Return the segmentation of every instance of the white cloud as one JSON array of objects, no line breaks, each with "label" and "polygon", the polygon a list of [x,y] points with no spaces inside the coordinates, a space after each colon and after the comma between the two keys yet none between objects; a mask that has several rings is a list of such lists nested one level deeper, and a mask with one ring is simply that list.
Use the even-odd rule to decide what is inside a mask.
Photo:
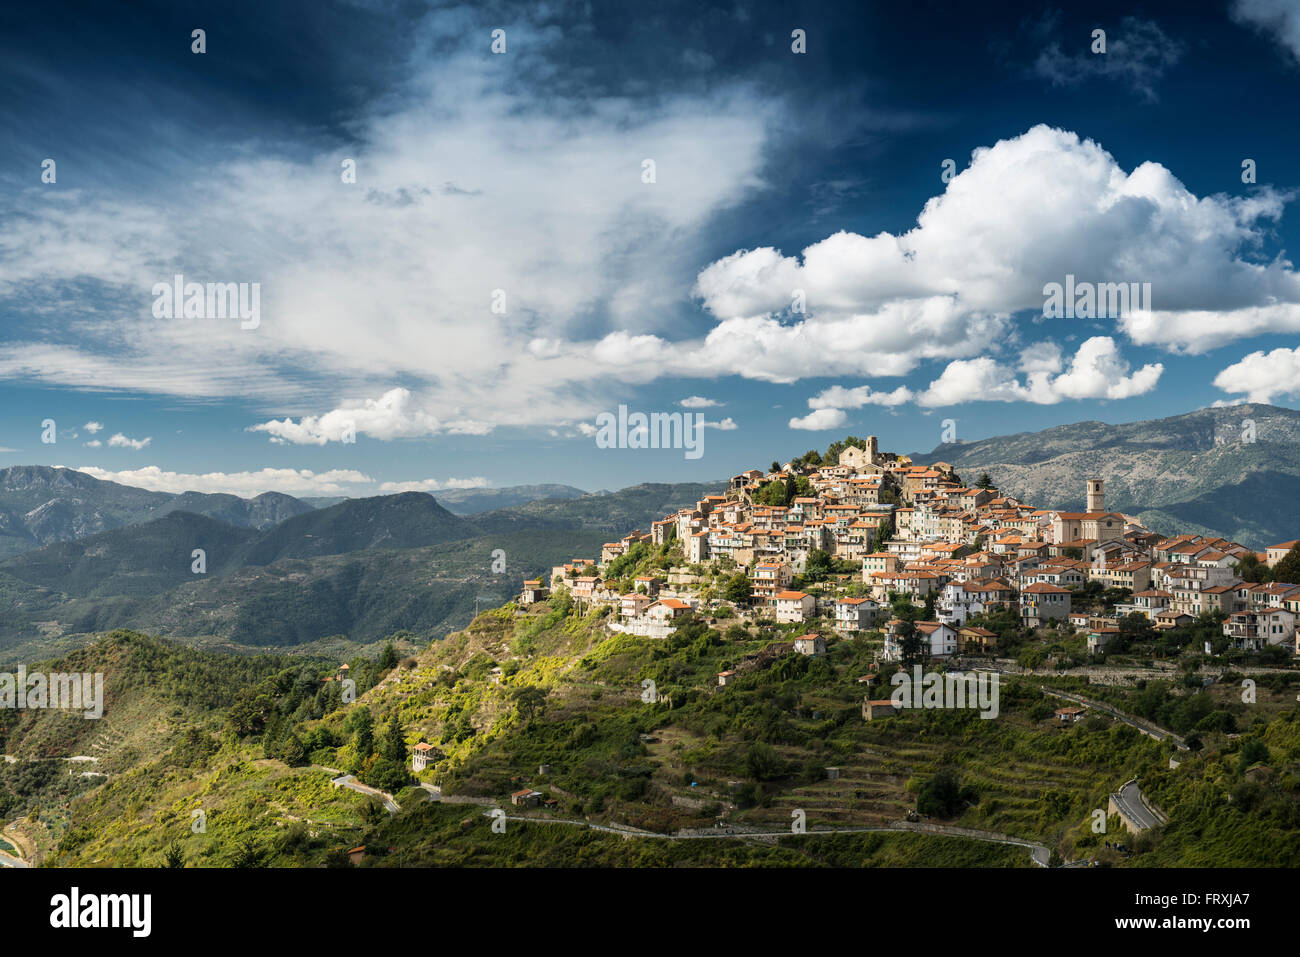
[{"label": "white cloud", "polygon": [[94,448],[98,448],[102,446],[102,441],[97,439],[96,439],[85,442],[84,445],[87,447]]},{"label": "white cloud", "polygon": [[[1015,369],[988,356],[952,361],[926,389],[916,393],[902,385],[891,392],[874,392],[867,385],[854,388],[834,386],[808,399],[812,409],[842,416],[841,410],[869,405],[896,406],[912,401],[922,407],[940,407],[975,401],[1021,401],[1039,404],[1054,404],[1066,399],[1120,399],[1147,393],[1154,389],[1163,371],[1162,363],[1149,364],[1132,373],[1111,337],[1092,337],[1081,344],[1064,372],[1059,345],[1049,340],[1026,347],[1020,354],[1018,370],[1028,375],[1022,380]],[[828,415],[826,420],[841,425],[845,420]]]},{"label": "white cloud", "polygon": [[1252,26],[1261,31],[1272,35],[1274,40],[1287,50],[1296,61],[1300,63],[1300,6],[1293,0],[1234,0],[1229,12],[1234,21]]},{"label": "white cloud", "polygon": [[435,479],[428,479],[404,482],[385,482],[380,484],[379,491],[384,494],[413,491],[422,492],[429,492],[453,489],[469,489],[490,487],[489,481],[481,476],[470,478],[449,478],[445,482]]},{"label": "white cloud", "polygon": [[348,470],[333,470],[321,473],[304,470],[273,468],[232,473],[214,472],[197,474],[166,471],[155,465],[133,470],[112,471],[92,466],[79,466],[77,470],[99,479],[156,491],[179,493],[190,491],[232,494],[248,498],[270,490],[293,495],[336,495],[349,493],[353,486],[374,482],[370,477],[360,472]]},{"label": "white cloud", "polygon": [[113,447],[127,448],[138,451],[149,445],[152,440],[150,436],[142,439],[133,439],[121,433],[115,433],[108,441],[108,446]]},{"label": "white cloud", "polygon": [[385,393],[377,400],[366,400],[360,405],[335,409],[320,416],[306,416],[296,422],[290,419],[268,421],[251,427],[250,431],[267,432],[275,443],[324,445],[331,441],[350,441],[362,434],[381,440],[427,436],[441,431],[443,426],[433,414],[414,408],[411,391],[397,387]]},{"label": "white cloud", "polygon": [[829,408],[854,409],[861,408],[868,405],[893,406],[904,404],[913,398],[913,392],[905,386],[901,386],[889,392],[873,391],[866,385],[849,389],[839,386],[830,387],[807,401],[810,408],[817,409]]},{"label": "white cloud", "polygon": [[1148,364],[1130,374],[1130,366],[1120,355],[1114,340],[1109,337],[1091,337],[1081,344],[1067,371],[1051,380],[1051,389],[1062,398],[1076,399],[1091,398],[1122,399],[1144,394],[1153,390],[1164,370],[1161,363]]},{"label": "white cloud", "polygon": [[847,423],[847,416],[845,412],[839,409],[828,409],[824,408],[815,410],[802,418],[791,418],[788,423],[788,428],[800,430],[822,431],[840,428]]},{"label": "white cloud", "polygon": [[[97,390],[126,389],[189,397],[244,396],[274,416],[252,426],[277,442],[318,445],[341,440],[349,424],[375,439],[486,433],[502,425],[567,427],[617,403],[629,387],[666,377],[740,377],[779,384],[825,376],[874,378],[906,375],[926,362],[972,361],[1021,346],[1011,316],[1043,306],[1043,286],[1071,275],[1092,282],[1151,282],[1156,310],[1120,318],[1117,329],[1143,345],[1199,352],[1241,335],[1300,331],[1300,278],[1287,260],[1254,261],[1267,224],[1280,218],[1286,198],[1265,186],[1243,198],[1194,196],[1159,162],[1124,171],[1099,144],[1044,125],[973,152],[969,165],[923,206],[912,230],[866,236],[840,231],[790,257],[769,246],[741,249],[699,268],[697,236],[711,217],[759,188],[765,144],[779,106],[744,88],[719,89],[700,97],[672,97],[629,115],[629,101],[563,103],[515,87],[504,93],[482,56],[449,57],[412,77],[407,95],[357,125],[358,184],[338,183],[338,156],[307,162],[239,158],[204,174],[204,189],[159,190],[158,196],[184,196],[185,216],[167,206],[85,196],[61,206],[25,193],[0,201],[0,214],[14,225],[0,249],[0,293],[96,279],[121,295],[115,319],[87,314],[49,340],[6,343],[0,379],[31,379]],[[145,289],[175,273],[197,280],[256,277],[263,289],[261,326],[151,319]],[[690,277],[713,326],[690,339],[670,337],[682,287]],[[659,182],[638,181],[646,143],[653,143]],[[1017,367],[1027,377],[1058,374],[1048,355]],[[897,405],[907,392],[864,392],[863,404]],[[489,310],[494,289],[507,293],[506,314]],[[806,294],[806,312],[791,312],[796,289]]]},{"label": "white cloud", "polygon": [[1288,302],[1223,310],[1188,310],[1180,312],[1136,311],[1120,323],[1122,329],[1136,344],[1161,346],[1175,352],[1190,354],[1202,354],[1235,340],[1266,334],[1291,334],[1300,332],[1300,304]]},{"label": "white cloud", "polygon": [[[1265,237],[1260,223],[1279,219],[1287,197],[1265,187],[1247,197],[1194,196],[1160,163],[1147,162],[1126,173],[1098,143],[1042,124],[1019,136],[974,151],[969,166],[951,180],[942,194],[928,201],[910,232],[869,237],[841,231],[789,257],[770,247],[739,250],[703,268],[694,291],[718,323],[701,339],[672,342],[657,335],[619,331],[590,343],[568,344],[566,354],[582,354],[636,383],[662,374],[700,377],[734,375],[781,384],[825,375],[900,376],[929,359],[974,359],[1016,344],[1012,313],[1043,310],[1047,283],[1064,283],[1069,274],[1086,283],[1151,283],[1151,311],[1132,310],[1112,322],[1138,342],[1174,351],[1199,351],[1237,336],[1300,329],[1300,278],[1287,260],[1257,263],[1252,256]],[[1032,355],[1024,372],[1056,372],[1054,355]],[[790,310],[795,289],[806,295],[806,313]]]},{"label": "white cloud", "polygon": [[90,421],[84,424],[83,429],[93,435],[103,429],[103,424],[96,421]]},{"label": "white cloud", "polygon": [[707,408],[716,407],[722,405],[723,403],[705,397],[697,396],[690,396],[681,400],[679,404],[685,408]]},{"label": "white cloud", "polygon": [[1221,371],[1212,382],[1220,390],[1230,393],[1245,393],[1245,400],[1251,402],[1272,403],[1275,397],[1288,397],[1300,395],[1300,349],[1277,348],[1269,352],[1258,351],[1249,354]]},{"label": "white cloud", "polygon": [[[399,385],[410,391],[412,421],[388,434],[394,437],[436,430],[480,434],[502,425],[553,425],[589,417],[621,392],[617,375],[559,347],[570,339],[674,323],[700,261],[704,224],[760,187],[768,136],[782,110],[779,100],[748,86],[722,83],[693,94],[648,87],[640,93],[583,95],[577,86],[554,87],[555,61],[571,57],[571,42],[551,24],[551,14],[522,15],[511,33],[510,71],[462,40],[486,15],[467,9],[438,11],[410,28],[429,57],[412,56],[391,89],[343,123],[353,138],[330,156],[313,141],[270,153],[263,142],[229,143],[229,160],[217,166],[167,167],[146,199],[97,191],[61,205],[35,190],[0,197],[6,236],[0,244],[0,305],[25,305],[31,290],[98,284],[109,304],[82,311],[59,308],[59,329],[37,322],[0,354],[0,378],[35,380],[86,389],[148,391],[188,397],[242,397],[265,409],[264,431],[285,442],[331,442],[342,414]],[[259,328],[241,331],[238,321],[153,319],[149,289],[180,271],[190,281],[258,281],[262,296]],[[641,161],[649,155],[657,163],[657,182],[641,183]],[[357,183],[340,182],[342,158],[356,159]],[[505,313],[492,312],[492,292],[505,292]],[[189,151],[159,149],[167,159]]]},{"label": "white cloud", "polygon": [[[1124,399],[1154,390],[1163,371],[1162,363],[1148,364],[1130,375],[1130,365],[1121,357],[1113,338],[1098,336],[1082,342],[1065,371],[1055,376],[1050,373],[1051,362],[1043,361],[1021,381],[1013,370],[989,357],[954,361],[917,398],[917,404],[926,407],[948,406],[974,401],[1023,401],[1039,404],[1054,404],[1067,399]],[[1059,348],[1045,343],[1044,354],[1059,361]],[[1035,364],[1022,356],[1021,368]]]},{"label": "white cloud", "polygon": [[723,431],[728,431],[737,430],[738,426],[732,417],[726,417],[719,421],[703,421],[703,426],[707,428],[714,428]]}]

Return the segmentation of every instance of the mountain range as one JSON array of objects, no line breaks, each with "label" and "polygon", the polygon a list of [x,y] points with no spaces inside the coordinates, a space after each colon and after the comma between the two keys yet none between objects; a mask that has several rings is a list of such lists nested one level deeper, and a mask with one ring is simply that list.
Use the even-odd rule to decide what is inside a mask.
[{"label": "mountain range", "polygon": [[1151,529],[1164,532],[1189,532],[1226,537],[1256,549],[1300,536],[1300,518],[1294,504],[1300,500],[1300,412],[1259,403],[1203,409],[1174,417],[1116,425],[1092,421],[970,442],[941,444],[930,452],[914,455],[917,462],[945,461],[953,465],[965,481],[972,484],[986,471],[1001,491],[1042,507],[1082,509],[1086,478],[1103,478],[1106,508],[1133,514]]},{"label": "mountain range", "polygon": [[[25,466],[0,470],[0,648],[5,656],[64,649],[83,635],[118,628],[142,629],[195,644],[233,649],[323,650],[374,643],[397,631],[409,631],[424,639],[440,637],[469,620],[475,607],[500,605],[514,596],[520,580],[568,559],[598,554],[600,546],[719,489],[721,483],[643,484],[611,493],[584,493],[570,486],[518,486],[507,489],[472,489],[311,502],[274,492],[247,499],[222,494],[153,492],[101,480],[69,469]],[[986,471],[1002,491],[1043,507],[1082,508],[1085,478],[1104,478],[1106,507],[1134,514],[1153,529],[1222,535],[1258,548],[1297,536],[1293,502],[1300,498],[1300,412],[1266,405],[1242,405],[1123,425],[1087,422],[967,443],[949,443],[913,457],[919,462],[948,461],[971,483]]]},{"label": "mountain range", "polygon": [[[401,630],[427,639],[440,637],[468,620],[477,604],[495,607],[512,599],[524,577],[542,574],[553,564],[599,551],[600,544],[718,489],[717,484],[641,485],[610,494],[548,500],[466,516],[455,515],[426,492],[348,499],[326,508],[309,509],[260,528],[167,507],[171,503],[131,497],[130,490],[69,471],[47,469],[45,488],[79,488],[71,511],[112,517],[119,527],[25,551],[0,561],[0,658],[61,649],[79,636],[124,627],[144,629],[197,644],[237,650],[292,647],[303,651],[324,640],[332,648],[372,643]],[[152,506],[160,516],[127,524]],[[37,483],[30,473],[23,481],[29,492]]]},{"label": "mountain range", "polygon": [[[320,498],[298,498],[278,492],[267,492],[249,499],[230,494],[188,491],[181,493],[152,491],[96,478],[72,469],[41,466],[17,466],[0,469],[0,559],[54,543],[71,541],[108,530],[147,522],[173,512],[187,512],[206,516],[237,527],[264,530],[293,517],[351,500],[344,497]],[[453,489],[438,491],[439,503],[452,514],[465,516],[520,505],[539,499],[574,499],[588,494],[572,486],[553,484],[489,488]]]}]

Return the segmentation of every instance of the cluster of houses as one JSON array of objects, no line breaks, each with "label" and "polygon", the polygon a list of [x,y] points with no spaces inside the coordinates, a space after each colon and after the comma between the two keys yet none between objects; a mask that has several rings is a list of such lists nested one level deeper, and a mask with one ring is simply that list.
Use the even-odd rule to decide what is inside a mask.
[{"label": "cluster of houses", "polygon": [[[1161,630],[1181,628],[1205,611],[1227,615],[1222,631],[1234,647],[1248,649],[1283,644],[1299,654],[1300,585],[1245,583],[1233,569],[1250,555],[1272,566],[1298,543],[1286,541],[1259,553],[1226,539],[1189,534],[1166,537],[1144,527],[1133,517],[1105,508],[1102,479],[1086,480],[1084,512],[1037,508],[989,487],[971,487],[960,482],[950,464],[915,465],[906,457],[878,451],[875,436],[840,453],[837,463],[806,467],[790,463],[775,471],[749,470],[733,477],[724,493],[711,496],[602,547],[600,559],[576,559],[552,569],[550,578],[525,581],[520,601],[532,605],[562,585],[583,606],[607,605],[616,612],[611,629],[654,638],[667,637],[680,616],[707,605],[701,595],[705,581],[690,568],[727,557],[750,578],[750,603],[739,611],[793,624],[824,616],[842,636],[872,628],[885,634],[885,658],[899,658],[904,622],[888,618],[892,595],[907,595],[920,608],[933,600],[934,620],[916,623],[936,659],[966,651],[995,652],[997,635],[968,621],[974,614],[1011,610],[1029,627],[1068,621],[1087,633],[1089,652],[1101,653],[1119,631],[1119,618],[1137,612]],[[637,577],[630,592],[602,572],[641,541],[653,546],[679,541],[686,564],[663,575]],[[842,581],[818,596],[791,587],[814,549],[861,567],[850,587]],[[1108,618],[1072,610],[1072,591],[1090,582],[1129,593]],[[761,503],[760,491],[771,482],[804,479],[812,493],[779,506]]]}]

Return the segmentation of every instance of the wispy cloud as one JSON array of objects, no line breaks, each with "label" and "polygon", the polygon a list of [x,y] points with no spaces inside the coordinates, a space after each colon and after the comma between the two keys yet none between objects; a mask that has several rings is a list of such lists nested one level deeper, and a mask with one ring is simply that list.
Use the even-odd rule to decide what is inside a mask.
[{"label": "wispy cloud", "polygon": [[113,447],[126,448],[138,451],[148,446],[152,442],[152,437],[146,437],[142,439],[135,439],[128,437],[121,433],[115,433],[107,442],[108,446]]},{"label": "wispy cloud", "polygon": [[169,471],[153,466],[130,470],[113,471],[94,466],[79,466],[78,470],[99,479],[156,491],[179,493],[190,491],[231,494],[247,497],[273,491],[296,495],[334,495],[354,493],[358,486],[372,485],[373,479],[363,473],[352,470],[333,470],[317,473],[312,471],[268,467],[256,471],[189,473]]}]

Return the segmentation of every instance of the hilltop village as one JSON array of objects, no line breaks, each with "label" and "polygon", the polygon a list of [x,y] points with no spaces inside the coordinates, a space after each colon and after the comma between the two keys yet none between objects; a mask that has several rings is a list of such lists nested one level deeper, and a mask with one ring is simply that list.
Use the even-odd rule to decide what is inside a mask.
[{"label": "hilltop village", "polygon": [[727,489],[603,547],[599,558],[579,558],[552,569],[549,578],[524,581],[520,604],[531,605],[564,588],[584,609],[607,608],[609,630],[665,639],[687,613],[809,627],[793,644],[803,654],[823,654],[827,638],[871,631],[881,634],[883,660],[945,659],[962,654],[997,654],[1005,626],[1086,636],[1087,654],[1097,656],[1197,625],[1183,640],[1215,635],[1201,650],[1299,654],[1300,584],[1269,580],[1289,553],[1288,572],[1300,561],[1296,540],[1281,543],[1259,553],[1232,541],[1193,534],[1163,535],[1143,527],[1134,517],[1105,508],[1103,480],[1086,479],[1084,512],[1040,508],[999,492],[986,475],[967,485],[948,463],[913,464],[908,457],[879,451],[875,436],[835,443],[830,460],[815,452],[765,471],[753,469],[731,477]]}]

